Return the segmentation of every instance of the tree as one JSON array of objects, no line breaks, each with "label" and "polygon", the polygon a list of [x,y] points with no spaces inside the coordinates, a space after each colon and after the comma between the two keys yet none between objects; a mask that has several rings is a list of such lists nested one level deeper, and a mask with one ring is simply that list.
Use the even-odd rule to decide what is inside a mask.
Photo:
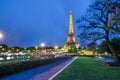
[{"label": "tree", "polygon": [[113,38],[111,41],[111,43],[118,55],[119,53],[120,55],[120,38]]},{"label": "tree", "polygon": [[100,44],[98,49],[99,53],[103,53],[102,54],[105,52],[111,53],[110,52],[110,50],[107,45],[106,41],[102,41],[104,42],[100,42],[102,43]]},{"label": "tree", "polygon": [[70,48],[69,47],[68,52],[73,53],[77,53],[78,50],[75,48]]},{"label": "tree", "polygon": [[97,45],[95,42],[90,42],[86,47],[87,50],[91,50],[91,51],[96,49]]},{"label": "tree", "polygon": [[96,41],[101,39],[105,39],[106,42],[115,60],[114,61],[115,63],[119,63],[120,61],[120,60],[114,48],[111,44],[110,40],[111,38],[116,36],[120,36],[120,0],[97,0],[93,3],[95,4],[90,5],[88,9],[87,10],[86,14],[81,17],[78,21],[80,25],[80,34],[77,36],[81,37],[79,38],[84,40],[86,39],[90,41]]},{"label": "tree", "polygon": [[7,52],[8,50],[8,46],[5,44],[0,44],[0,52]]},{"label": "tree", "polygon": [[[114,48],[117,54],[120,54],[120,38],[114,38],[111,40],[111,44]],[[101,44],[99,45],[99,49],[101,53],[107,52],[111,53],[111,52],[108,46],[107,45],[106,41],[105,41],[101,42]]]}]

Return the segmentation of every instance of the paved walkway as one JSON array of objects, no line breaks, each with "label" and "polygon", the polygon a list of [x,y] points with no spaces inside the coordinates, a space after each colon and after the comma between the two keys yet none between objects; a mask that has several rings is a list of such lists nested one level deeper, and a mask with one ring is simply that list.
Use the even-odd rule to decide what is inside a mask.
[{"label": "paved walkway", "polygon": [[63,60],[47,65],[42,67],[41,67],[33,69],[28,71],[22,72],[21,73],[10,76],[0,79],[1,80],[52,80],[52,78],[53,78],[58,74],[64,69],[77,58],[75,57],[72,58]]}]

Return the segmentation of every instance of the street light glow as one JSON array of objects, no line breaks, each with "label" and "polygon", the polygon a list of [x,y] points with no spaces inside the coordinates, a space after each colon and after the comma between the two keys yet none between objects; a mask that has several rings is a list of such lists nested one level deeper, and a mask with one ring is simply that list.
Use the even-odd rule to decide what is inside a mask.
[{"label": "street light glow", "polygon": [[56,49],[58,49],[58,46],[53,47]]},{"label": "street light glow", "polygon": [[36,49],[38,49],[37,45],[35,48]]},{"label": "street light glow", "polygon": [[41,43],[41,47],[44,47],[45,45],[45,43]]},{"label": "street light glow", "polygon": [[2,39],[4,37],[2,33],[0,31],[0,39]]}]

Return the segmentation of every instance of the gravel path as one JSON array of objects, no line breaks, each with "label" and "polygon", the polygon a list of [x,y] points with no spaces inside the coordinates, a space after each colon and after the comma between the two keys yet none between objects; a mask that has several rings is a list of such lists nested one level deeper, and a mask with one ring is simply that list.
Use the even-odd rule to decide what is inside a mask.
[{"label": "gravel path", "polygon": [[56,76],[58,74],[66,67],[76,59],[74,56],[73,58],[71,58],[59,61],[45,66],[41,67],[26,71],[20,73],[10,76],[0,79],[1,80],[52,80],[52,78]]}]

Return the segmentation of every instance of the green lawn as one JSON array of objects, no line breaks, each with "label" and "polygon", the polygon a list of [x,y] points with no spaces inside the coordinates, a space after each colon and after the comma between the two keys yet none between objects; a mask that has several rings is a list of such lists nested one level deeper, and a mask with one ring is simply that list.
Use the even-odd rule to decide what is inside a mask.
[{"label": "green lawn", "polygon": [[113,67],[111,67],[103,65],[103,62],[98,60],[94,60],[93,58],[87,57],[80,57],[76,60],[62,72],[57,76],[53,79],[56,80],[120,80],[120,66],[119,68]]}]

